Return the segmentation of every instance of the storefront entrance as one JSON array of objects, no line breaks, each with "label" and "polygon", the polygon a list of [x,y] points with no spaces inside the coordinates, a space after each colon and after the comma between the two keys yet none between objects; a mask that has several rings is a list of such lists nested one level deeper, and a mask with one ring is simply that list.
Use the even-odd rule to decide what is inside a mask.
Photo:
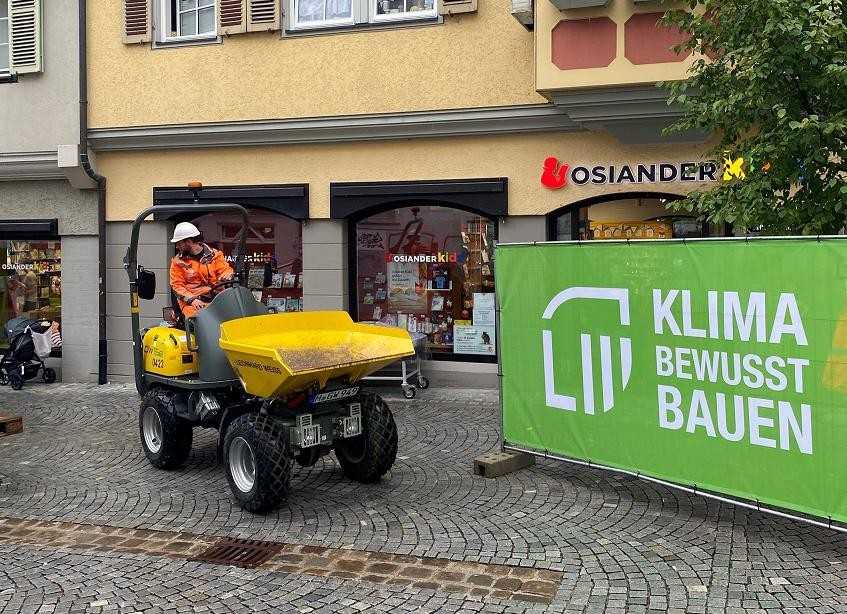
[{"label": "storefront entrance", "polygon": [[[60,239],[51,232],[28,235],[12,232],[16,238],[0,238],[0,353],[9,347],[10,339],[6,338],[5,323],[14,318],[23,317],[52,324],[57,332],[61,330],[62,310],[62,291],[61,274],[62,252]],[[57,346],[52,355],[61,356],[61,350]]]},{"label": "storefront entrance", "polygon": [[497,236],[497,223],[481,215],[447,207],[411,205],[381,212],[358,221],[355,226],[356,256],[355,318],[361,321],[376,321],[424,335],[429,352],[436,358],[473,357],[479,359],[497,356],[494,314],[494,247]]},{"label": "storefront entrance", "polygon": [[501,178],[441,179],[425,181],[367,182],[333,183],[330,192],[331,219],[343,220],[347,227],[349,309],[353,319],[406,328],[435,360],[496,363],[497,348],[494,293],[494,249],[498,236],[498,220],[508,214],[508,180]]},{"label": "storefront entrance", "polygon": [[[255,298],[280,312],[303,311],[303,254],[302,221],[308,217],[308,187],[304,184],[257,186],[206,186],[196,196],[186,187],[154,187],[154,205],[179,204],[197,206],[201,213],[203,204],[232,203],[244,206],[249,212],[246,261],[249,265],[247,283]],[[234,253],[242,223],[240,216],[226,213],[203,213],[199,215],[157,216],[158,220],[179,221],[190,221],[198,227],[206,243],[222,251],[231,263],[236,259]]]},{"label": "storefront entrance", "polygon": [[682,197],[677,195],[660,193],[633,193],[600,197],[580,202],[551,213],[548,217],[548,239],[561,241],[574,240],[648,239],[692,238],[710,236],[725,236],[726,229],[709,225],[693,215],[670,210],[667,204]]}]

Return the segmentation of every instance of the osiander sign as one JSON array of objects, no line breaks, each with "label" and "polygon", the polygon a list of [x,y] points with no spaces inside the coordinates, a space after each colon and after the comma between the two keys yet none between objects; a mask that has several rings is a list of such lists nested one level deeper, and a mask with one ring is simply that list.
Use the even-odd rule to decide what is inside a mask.
[{"label": "osiander sign", "polygon": [[561,189],[570,184],[580,186],[589,184],[600,185],[647,184],[680,182],[716,182],[720,174],[718,164],[712,161],[702,162],[687,161],[679,163],[659,162],[630,164],[584,163],[575,164],[552,157],[544,159],[540,182],[549,189]]},{"label": "osiander sign", "polygon": [[504,438],[509,445],[593,461],[680,483],[847,521],[847,493],[832,481],[847,461],[847,451],[835,434],[847,431],[847,241],[788,241],[642,242],[631,244],[547,244],[497,247],[497,289],[500,300]]}]

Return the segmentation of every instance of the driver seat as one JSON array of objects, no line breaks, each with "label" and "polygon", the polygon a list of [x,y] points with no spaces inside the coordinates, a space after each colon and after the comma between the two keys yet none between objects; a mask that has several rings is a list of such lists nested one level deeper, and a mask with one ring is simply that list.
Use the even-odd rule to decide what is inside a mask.
[{"label": "driver seat", "polygon": [[194,317],[187,320],[187,329],[192,329],[198,349],[199,369],[199,376],[201,380],[209,382],[229,381],[238,379],[219,344],[221,323],[231,320],[258,315],[266,315],[269,311],[265,305],[255,299],[250,290],[240,285],[225,290],[216,296],[208,306],[203,309]]}]

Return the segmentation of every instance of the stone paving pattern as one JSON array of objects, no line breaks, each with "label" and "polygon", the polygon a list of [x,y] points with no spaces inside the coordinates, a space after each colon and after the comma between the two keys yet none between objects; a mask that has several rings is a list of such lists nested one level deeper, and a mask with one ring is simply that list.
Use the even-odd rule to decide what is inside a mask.
[{"label": "stone paving pattern", "polygon": [[[249,544],[269,545],[274,550],[260,566],[265,569],[309,575],[361,580],[366,582],[438,590],[461,595],[546,603],[550,603],[562,578],[561,572],[525,567],[485,564],[348,549],[269,542],[253,542]],[[61,522],[0,518],[0,542],[33,544],[101,552],[127,552],[194,560],[209,560],[209,550],[218,552],[221,539],[184,532],[156,531]]]},{"label": "stone paving pattern", "polygon": [[381,484],[363,485],[346,480],[331,455],[309,469],[297,468],[290,500],[276,513],[262,517],[243,512],[233,503],[222,470],[215,463],[215,433],[198,430],[191,459],[185,469],[166,473],[151,468],[142,454],[137,433],[137,397],[130,386],[32,385],[19,392],[0,388],[0,414],[24,415],[24,433],[0,439],[0,517],[187,533],[212,539],[221,536],[283,542],[301,550],[305,546],[551,571],[562,575],[551,605],[353,578],[321,577],[283,569],[240,569],[139,552],[80,550],[70,546],[0,542],[0,612],[304,612],[409,611],[434,612],[728,612],[847,612],[847,535],[730,506],[627,477],[543,460],[528,470],[491,480],[472,475],[472,458],[498,446],[496,391],[428,390],[411,402],[390,394],[400,433],[400,457]]}]

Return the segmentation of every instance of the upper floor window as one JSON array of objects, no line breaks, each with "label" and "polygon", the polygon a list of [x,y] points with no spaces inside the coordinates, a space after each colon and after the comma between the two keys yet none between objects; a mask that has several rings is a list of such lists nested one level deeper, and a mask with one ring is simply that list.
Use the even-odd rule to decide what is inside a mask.
[{"label": "upper floor window", "polygon": [[216,0],[162,0],[159,15],[158,23],[160,24],[158,40],[162,42],[211,38],[217,36],[216,19]]},{"label": "upper floor window", "polygon": [[9,49],[9,23],[8,0],[0,0],[0,75],[5,75],[10,72]]},{"label": "upper floor window", "polygon": [[294,16],[288,25],[289,29],[295,30],[327,28],[410,20],[438,19],[436,0],[289,0],[291,7],[289,14]]}]

